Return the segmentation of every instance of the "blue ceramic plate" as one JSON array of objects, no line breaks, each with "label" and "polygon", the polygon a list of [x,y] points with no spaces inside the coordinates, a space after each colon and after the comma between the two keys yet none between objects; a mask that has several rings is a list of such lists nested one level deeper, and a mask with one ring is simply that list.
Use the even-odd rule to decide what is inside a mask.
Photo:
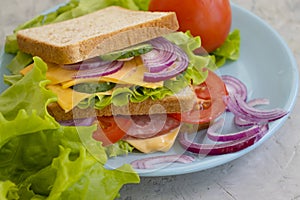
[{"label": "blue ceramic plate", "polygon": [[[241,33],[241,57],[237,62],[228,63],[217,72],[219,75],[228,74],[232,75],[243,81],[247,86],[249,95],[249,99],[261,97],[270,99],[270,108],[279,107],[291,112],[295,102],[298,88],[298,76],[297,65],[293,56],[289,48],[279,35],[267,24],[259,18],[248,11],[232,4],[233,18],[232,29],[239,29]],[[288,116],[271,123],[269,131],[263,138],[253,145],[241,151],[235,153],[217,156],[207,156],[197,157],[193,163],[189,164],[180,164],[174,163],[169,165],[165,165],[152,170],[136,170],[142,176],[162,176],[182,174],[199,171],[214,167],[229,162],[242,156],[259,146],[278,130],[284,123]],[[172,154],[177,153],[183,153],[184,151],[177,142],[168,153],[159,153],[147,155],[135,153],[130,155],[111,159],[106,163],[107,168],[115,168],[125,163],[129,163],[135,159],[144,158],[148,156]],[[4,66],[12,58],[8,55],[2,53],[0,61],[1,66],[0,71],[1,75],[7,72]],[[226,127],[227,131],[233,130],[232,122],[230,114],[226,115]],[[1,78],[0,92],[6,87],[2,83],[2,75]]]}]

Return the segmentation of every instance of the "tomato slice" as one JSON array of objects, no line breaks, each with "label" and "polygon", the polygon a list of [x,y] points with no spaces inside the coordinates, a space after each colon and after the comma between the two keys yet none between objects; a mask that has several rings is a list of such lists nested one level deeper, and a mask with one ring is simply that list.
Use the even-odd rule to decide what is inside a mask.
[{"label": "tomato slice", "polygon": [[149,138],[154,137],[167,133],[176,128],[180,125],[180,121],[177,120],[173,118],[166,114],[155,114],[153,115],[139,115],[131,116],[132,123],[130,127],[127,131],[127,135],[133,137],[142,139],[143,138]]},{"label": "tomato slice", "polygon": [[151,116],[147,115],[120,116],[98,117],[98,126],[97,130],[93,134],[93,138],[98,141],[102,142],[103,146],[107,146],[111,144],[115,143],[125,137],[142,138],[149,138],[153,137],[167,133],[176,128],[180,125],[180,121],[179,121],[168,115],[164,114],[156,114]]},{"label": "tomato slice", "polygon": [[175,113],[170,116],[174,117],[174,118],[183,122],[193,124],[206,124],[213,120],[222,114],[226,110],[226,105],[223,100],[223,97],[228,94],[226,87],[222,79],[213,72],[209,70],[208,76],[204,83],[200,84],[201,85],[194,86],[194,90],[198,99],[199,109],[195,109],[189,112],[183,113]]},{"label": "tomato slice", "polygon": [[107,117],[97,117],[98,121],[98,126],[97,130],[93,133],[93,138],[98,141],[101,141],[103,146],[107,146],[111,144],[115,143],[121,139],[126,135],[126,130],[128,130],[131,124],[131,122],[128,118],[124,117],[114,116],[111,116]]}]

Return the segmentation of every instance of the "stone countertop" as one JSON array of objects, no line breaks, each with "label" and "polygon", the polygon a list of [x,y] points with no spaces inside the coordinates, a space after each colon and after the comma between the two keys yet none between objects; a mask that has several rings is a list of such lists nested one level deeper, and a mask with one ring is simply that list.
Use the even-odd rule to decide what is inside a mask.
[{"label": "stone countertop", "polygon": [[[233,161],[218,167],[199,172],[182,175],[162,177],[147,178],[141,178],[141,183],[138,185],[126,185],[121,190],[121,199],[128,200],[134,199],[145,200],[161,199],[166,200],[176,199],[181,200],[185,199],[224,200],[250,200],[254,199],[265,200],[300,200],[300,105],[298,100],[294,109],[290,116],[282,128],[268,140],[260,146],[246,155]],[[300,66],[300,0],[232,0],[232,2],[251,11],[271,25],[284,39],[294,54],[296,58],[298,66]],[[0,46],[3,46],[4,35],[11,33],[15,26],[51,7],[57,4],[66,1],[62,0],[1,0],[0,5]]]}]

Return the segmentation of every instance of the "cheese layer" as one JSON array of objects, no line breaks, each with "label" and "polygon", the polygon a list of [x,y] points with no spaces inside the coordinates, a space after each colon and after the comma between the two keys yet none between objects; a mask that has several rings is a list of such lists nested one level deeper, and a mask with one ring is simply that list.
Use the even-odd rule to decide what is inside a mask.
[{"label": "cheese layer", "polygon": [[[76,106],[83,100],[90,97],[96,94],[89,94],[77,92],[70,88],[73,86],[80,83],[97,82],[110,82],[118,84],[134,85],[138,85],[144,87],[153,89],[163,87],[163,81],[159,82],[152,83],[143,81],[143,75],[147,70],[139,57],[138,57],[128,61],[126,61],[121,69],[115,73],[105,76],[89,78],[75,79],[74,80],[74,76],[79,72],[76,70],[68,70],[59,65],[51,63],[47,63],[48,69],[46,75],[47,79],[51,81],[50,85],[48,85],[48,89],[52,90],[58,97],[58,104],[67,112],[71,110]],[[21,71],[22,74],[26,74],[32,69],[33,65],[30,65]],[[112,90],[105,92],[101,93],[97,93],[97,95],[112,95]]]},{"label": "cheese layer", "polygon": [[144,153],[151,153],[159,151],[166,152],[170,150],[170,149],[173,145],[179,132],[180,128],[180,125],[179,127],[166,134],[151,138],[141,139],[128,139],[124,140],[126,141],[140,151]]}]

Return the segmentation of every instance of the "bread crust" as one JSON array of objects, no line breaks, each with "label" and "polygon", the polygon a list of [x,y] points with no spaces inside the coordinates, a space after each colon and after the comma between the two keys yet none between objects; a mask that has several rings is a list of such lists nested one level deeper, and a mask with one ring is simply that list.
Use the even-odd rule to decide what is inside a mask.
[{"label": "bread crust", "polygon": [[18,31],[17,36],[17,40],[20,50],[24,52],[32,55],[41,57],[44,61],[60,64],[70,64],[82,61],[89,58],[127,47],[176,31],[179,27],[175,12],[160,12],[138,11],[134,11],[115,6],[111,6],[87,15],[69,20],[57,23]]},{"label": "bread crust", "polygon": [[75,119],[86,118],[98,116],[126,115],[147,115],[152,113],[155,114],[176,113],[187,112],[193,109],[196,102],[196,97],[190,88],[183,89],[183,91],[176,95],[166,97],[160,100],[156,100],[148,99],[142,102],[138,103],[133,103],[131,101],[128,105],[119,107],[117,106],[111,105],[99,110],[93,108],[81,109],[78,107],[74,107],[70,112],[65,112],[56,102],[48,105],[48,110],[49,114],[53,116],[57,121],[65,121]]}]

